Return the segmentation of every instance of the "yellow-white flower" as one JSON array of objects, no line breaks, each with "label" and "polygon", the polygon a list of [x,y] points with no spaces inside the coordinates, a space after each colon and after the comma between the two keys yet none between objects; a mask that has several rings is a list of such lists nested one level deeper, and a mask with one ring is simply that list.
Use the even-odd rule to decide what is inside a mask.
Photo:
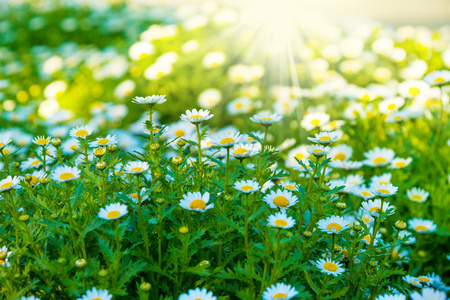
[{"label": "yellow-white flower", "polygon": [[365,186],[357,186],[352,189],[351,190],[351,194],[362,198],[365,200],[370,199],[375,197],[375,196],[371,191],[371,189],[370,189]]},{"label": "yellow-white flower", "polygon": [[221,92],[217,89],[215,89],[211,88],[204,91],[199,95],[198,102],[200,106],[200,107],[204,108],[209,109],[215,106],[219,103],[222,98],[222,96]]},{"label": "yellow-white flower", "polygon": [[240,136],[239,132],[235,133],[228,132],[224,132],[217,135],[217,136],[213,138],[212,143],[217,146],[221,147],[225,147],[225,148],[234,146],[235,143],[238,142]]},{"label": "yellow-white flower", "polygon": [[374,219],[369,211],[368,213],[365,209],[362,208],[359,208],[357,212],[357,217],[358,219],[363,221],[364,224],[368,226],[373,224],[374,220]]},{"label": "yellow-white flower", "polygon": [[381,175],[375,175],[371,177],[371,184],[375,184],[375,183],[380,185],[384,185],[392,183],[391,182],[392,174],[390,173],[384,173]]},{"label": "yellow-white flower", "polygon": [[407,230],[403,230],[399,232],[399,241],[400,241],[405,244],[408,245],[414,244],[416,242],[416,238],[408,231]]},{"label": "yellow-white flower", "polygon": [[424,284],[430,285],[433,281],[433,279],[428,276],[421,275],[416,278],[422,283],[426,283]]},{"label": "yellow-white flower", "polygon": [[240,97],[233,100],[228,103],[226,109],[229,115],[233,116],[234,115],[240,114],[249,113],[254,109],[253,104],[251,99],[247,97]]},{"label": "yellow-white flower", "polygon": [[132,174],[140,174],[146,172],[149,168],[149,166],[147,162],[133,161],[135,162],[130,162],[126,165],[124,169],[125,173]]},{"label": "yellow-white flower", "polygon": [[429,195],[429,193],[421,188],[414,187],[411,189],[406,191],[408,197],[411,201],[418,202],[425,202],[427,199]]},{"label": "yellow-white flower", "polygon": [[52,172],[52,179],[59,182],[66,182],[74,180],[78,178],[81,172],[78,168],[74,167],[66,166],[63,167],[61,166],[57,168]]},{"label": "yellow-white flower", "polygon": [[98,138],[94,141],[89,143],[90,148],[91,147],[108,146],[112,144],[116,144],[118,141],[118,137],[117,139],[116,135],[108,135],[104,138]]},{"label": "yellow-white flower", "polygon": [[278,191],[273,191],[264,197],[264,201],[272,208],[280,208],[281,210],[285,210],[289,207],[293,206],[297,202],[298,198],[291,193],[290,191],[282,190],[276,190]]},{"label": "yellow-white flower", "polygon": [[398,187],[396,187],[391,184],[383,184],[373,183],[370,188],[373,194],[380,197],[388,197],[393,195],[397,193],[398,189]]},{"label": "yellow-white flower", "polygon": [[10,138],[6,137],[2,137],[1,139],[0,137],[0,150],[3,150],[5,146],[7,146],[12,140]]},{"label": "yellow-white flower", "polygon": [[139,199],[138,199],[140,195],[140,197],[142,202],[148,199],[148,195],[145,193],[147,192],[146,188],[142,188],[140,192],[134,192],[130,194],[127,195],[133,202],[137,204]]},{"label": "yellow-white flower", "polygon": [[211,52],[207,53],[203,59],[203,65],[208,68],[212,68],[217,67],[221,65],[225,62],[226,58],[225,54],[223,52],[217,51],[213,51],[215,52]]},{"label": "yellow-white flower", "polygon": [[83,126],[79,126],[72,129],[71,129],[69,133],[71,137],[76,138],[87,139],[85,138],[92,134],[92,128],[86,125]]},{"label": "yellow-white flower", "polygon": [[287,181],[282,181],[280,184],[282,185],[284,189],[292,191],[296,191],[297,189],[296,184],[290,181],[291,180],[285,180]]},{"label": "yellow-white flower", "polygon": [[385,295],[380,295],[375,298],[375,300],[406,300],[406,296],[402,294],[383,294]]},{"label": "yellow-white flower", "polygon": [[320,156],[327,155],[329,152],[330,154],[331,149],[330,147],[316,144],[312,145],[308,145],[307,148],[308,153],[309,153],[315,156]]},{"label": "yellow-white flower", "polygon": [[46,146],[51,143],[52,138],[48,136],[49,137],[42,136],[38,136],[33,139],[33,143],[40,146]]},{"label": "yellow-white flower", "polygon": [[25,161],[23,161],[20,165],[21,170],[24,171],[30,168],[38,169],[39,167],[43,165],[43,164],[40,160],[40,159],[34,157],[30,157]]},{"label": "yellow-white flower", "polygon": [[202,195],[202,193],[200,192],[188,192],[187,194],[183,195],[183,199],[180,200],[180,206],[188,210],[191,210],[199,212],[204,212],[207,210],[214,208],[214,204],[209,204],[208,206],[208,203],[210,199],[210,194],[207,192]]},{"label": "yellow-white flower", "polygon": [[142,104],[150,106],[156,104],[161,104],[165,102],[166,102],[165,95],[151,95],[153,96],[140,97],[140,96],[133,98],[133,101],[131,102],[138,104]]},{"label": "yellow-white flower", "polygon": [[320,132],[319,134],[315,134],[315,136],[314,138],[310,137],[307,139],[315,143],[324,144],[329,144],[333,142],[339,141],[341,139],[340,135],[336,132]]},{"label": "yellow-white flower", "polygon": [[98,214],[98,218],[99,217],[106,220],[112,220],[117,219],[123,216],[128,213],[127,207],[126,205],[119,203],[113,203],[108,205],[104,208],[101,208]]},{"label": "yellow-white flower", "polygon": [[335,277],[342,274],[345,270],[346,269],[342,268],[342,264],[329,258],[327,259],[319,259],[318,261],[314,262],[314,264],[322,273],[326,273],[326,274],[335,276]]},{"label": "yellow-white flower", "polygon": [[31,174],[31,178],[32,178],[29,184],[32,187],[34,187],[39,184],[41,179],[47,177],[47,174],[42,170],[38,171],[36,171]]},{"label": "yellow-white flower", "polygon": [[12,252],[7,250],[9,249],[5,246],[2,246],[2,248],[0,248],[0,253],[2,253],[2,255],[6,255],[6,257],[0,260],[0,267],[10,267],[9,259],[8,258],[12,253]]},{"label": "yellow-white flower", "polygon": [[351,158],[353,151],[352,147],[345,144],[342,144],[332,148],[328,156],[329,157],[330,157],[332,161],[347,161]]},{"label": "yellow-white flower", "polygon": [[19,186],[20,181],[20,177],[14,176],[15,177],[10,176],[6,176],[8,177],[0,181],[0,192],[8,191],[12,189],[16,189],[20,188],[20,184]]},{"label": "yellow-white flower", "polygon": [[317,223],[320,230],[328,234],[339,234],[343,231],[349,228],[349,223],[343,217],[334,215],[332,216],[331,216],[321,220]]},{"label": "yellow-white flower", "polygon": [[440,71],[435,71],[425,76],[423,80],[428,84],[431,86],[439,86],[448,84],[450,81],[450,71],[446,70],[438,70]]},{"label": "yellow-white flower", "polygon": [[[426,287],[428,288],[423,288],[420,293],[416,291],[415,291],[410,294],[411,300],[446,300],[447,296],[445,292],[431,288]],[[420,277],[417,278],[420,280]]]},{"label": "yellow-white flower", "polygon": [[399,97],[392,97],[394,98],[389,98],[385,99],[378,104],[380,105],[378,105],[380,113],[387,114],[393,113],[393,112],[397,111],[404,105],[405,101],[403,98]]},{"label": "yellow-white flower", "polygon": [[282,283],[278,283],[276,284],[271,286],[267,288],[264,292],[262,296],[263,300],[289,300],[295,297],[298,293],[295,288],[290,285],[289,285]]},{"label": "yellow-white flower", "polygon": [[321,112],[314,112],[316,113],[311,113],[304,116],[303,120],[301,121],[301,125],[305,130],[309,131],[317,127],[323,126],[329,122],[330,117],[328,114]]},{"label": "yellow-white flower", "polygon": [[250,120],[256,123],[262,124],[264,126],[269,126],[280,121],[282,118],[283,120],[283,116],[276,113],[269,115],[255,115],[251,117],[250,116]]},{"label": "yellow-white flower", "polygon": [[284,212],[278,212],[274,214],[269,216],[267,221],[269,226],[287,229],[291,228],[295,225],[295,221],[292,217],[288,217],[286,213]]},{"label": "yellow-white flower", "polygon": [[308,149],[306,145],[301,145],[296,147],[289,151],[286,160],[286,166],[293,168],[295,168],[299,166],[297,160],[302,161],[307,165],[307,161],[306,160],[310,155],[307,150]]},{"label": "yellow-white flower", "polygon": [[413,158],[409,157],[405,159],[403,158],[394,158],[391,162],[389,168],[394,169],[399,169],[407,167],[412,161],[412,159]]},{"label": "yellow-white flower", "polygon": [[260,149],[260,145],[258,144],[245,144],[241,143],[234,145],[234,146],[231,150],[230,154],[236,158],[244,158],[255,155],[255,154],[259,153]]},{"label": "yellow-white flower", "polygon": [[[372,240],[373,234],[374,233],[371,233],[366,235],[360,240],[363,242],[367,245],[370,245]],[[373,241],[373,245],[376,246],[377,246],[379,242],[378,240],[383,236],[378,232],[377,232],[375,240]],[[373,229],[370,230],[373,231]]]},{"label": "yellow-white flower", "polygon": [[181,120],[187,121],[194,124],[200,123],[207,120],[211,119],[214,115],[209,113],[211,112],[210,111],[201,109],[200,110],[195,109],[191,110],[186,110],[186,113],[180,116]]},{"label": "yellow-white flower", "polygon": [[382,201],[379,199],[373,199],[375,200],[371,200],[364,202],[361,204],[364,210],[371,214],[374,217],[379,217],[381,212],[381,215],[389,210],[391,210],[392,211],[388,214],[390,215],[394,214],[394,207],[388,204],[390,203],[386,202],[385,201],[382,205]]},{"label": "yellow-white flower", "polygon": [[424,233],[435,232],[437,228],[437,225],[431,220],[422,219],[416,218],[412,218],[414,219],[408,220],[408,222],[409,228],[419,233]]},{"label": "yellow-white flower", "polygon": [[215,300],[217,299],[214,295],[213,297],[213,293],[209,291],[205,288],[204,289],[196,288],[197,289],[193,289],[189,290],[187,294],[183,294],[179,296],[178,300]]},{"label": "yellow-white flower", "polygon": [[417,80],[410,80],[403,82],[398,86],[399,92],[402,97],[407,97],[409,98],[425,95],[430,91],[430,87],[426,82]]},{"label": "yellow-white flower", "polygon": [[404,276],[401,278],[408,283],[416,287],[422,287],[422,285],[418,279],[418,278],[408,275]]},{"label": "yellow-white flower", "polygon": [[375,148],[364,153],[364,157],[365,155],[366,159],[364,162],[365,165],[373,167],[382,166],[384,166],[388,164],[393,160],[395,156],[395,152],[392,149],[376,147]]},{"label": "yellow-white flower", "polygon": [[106,290],[97,290],[94,286],[92,289],[87,291],[86,294],[76,300],[111,300],[113,296]]},{"label": "yellow-white flower", "polygon": [[259,190],[261,188],[256,180],[242,180],[240,181],[239,181],[234,184],[234,188],[237,190],[247,194],[249,193],[253,193]]}]

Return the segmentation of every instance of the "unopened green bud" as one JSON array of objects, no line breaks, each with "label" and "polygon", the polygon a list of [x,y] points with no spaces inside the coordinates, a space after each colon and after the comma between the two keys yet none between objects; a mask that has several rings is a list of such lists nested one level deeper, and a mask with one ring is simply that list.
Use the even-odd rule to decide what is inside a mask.
[{"label": "unopened green bud", "polygon": [[107,166],[105,162],[101,161],[102,162],[98,162],[96,165],[96,169],[100,170],[100,171],[104,170]]},{"label": "unopened green bud", "polygon": [[82,258],[75,261],[75,266],[78,268],[82,268],[86,266],[87,265],[87,261],[84,259]]},{"label": "unopened green bud", "polygon": [[407,226],[406,223],[400,220],[399,220],[395,222],[395,228],[398,230],[404,230],[406,227]]},{"label": "unopened green bud", "polygon": [[160,145],[157,143],[153,143],[151,146],[151,150],[156,151],[158,151],[160,149]]},{"label": "unopened green bud", "polygon": [[116,146],[118,145],[112,144],[108,146],[108,151],[113,152],[117,151],[118,147]]},{"label": "unopened green bud", "polygon": [[55,138],[53,139],[52,139],[51,143],[54,147],[58,147],[60,146],[62,142],[61,141],[59,138]]},{"label": "unopened green bud", "polygon": [[43,185],[45,185],[49,183],[49,179],[46,177],[44,177],[40,179],[40,183]]},{"label": "unopened green bud", "polygon": [[146,282],[142,282],[144,283],[141,283],[140,288],[140,290],[146,292],[144,291],[149,291],[151,288],[152,287],[150,283]]},{"label": "unopened green bud", "polygon": [[187,144],[186,141],[182,140],[178,140],[177,142],[177,146],[181,147],[180,148],[185,146]]},{"label": "unopened green bud", "polygon": [[102,277],[106,277],[108,274],[109,273],[108,270],[104,269],[103,269],[99,271],[99,276]]},{"label": "unopened green bud", "polygon": [[178,156],[176,156],[172,158],[172,163],[175,165],[181,165],[183,161],[184,160],[180,157]]},{"label": "unopened green bud", "polygon": [[180,227],[179,231],[181,234],[185,234],[189,232],[189,231],[188,227],[184,226],[183,226],[181,227]]},{"label": "unopened green bud", "polygon": [[312,236],[312,232],[310,231],[304,231],[303,234],[304,237],[308,238]]},{"label": "unopened green bud", "polygon": [[346,203],[341,202],[337,202],[339,203],[336,203],[336,207],[341,210],[345,210],[347,207]]},{"label": "unopened green bud", "polygon": [[25,222],[29,220],[30,216],[29,218],[29,215],[21,215],[19,218],[19,219],[21,222]]}]

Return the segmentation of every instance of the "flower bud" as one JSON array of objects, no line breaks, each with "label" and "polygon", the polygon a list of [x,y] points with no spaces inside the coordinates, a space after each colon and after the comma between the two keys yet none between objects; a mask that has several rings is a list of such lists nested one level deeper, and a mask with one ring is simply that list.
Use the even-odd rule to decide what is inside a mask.
[{"label": "flower bud", "polygon": [[182,140],[178,140],[177,142],[177,146],[181,148],[182,147],[183,147],[187,144],[186,141]]},{"label": "flower bud", "polygon": [[178,156],[176,156],[172,158],[172,163],[175,165],[181,165],[183,161],[184,160],[180,157]]},{"label": "flower bud", "polygon": [[66,261],[66,259],[62,257],[58,258],[57,262],[61,264],[64,264]]},{"label": "flower bud", "polygon": [[233,199],[233,197],[231,195],[227,195],[223,198],[227,201],[232,201]]},{"label": "flower bud", "polygon": [[17,279],[21,277],[21,274],[19,273],[15,273],[14,276],[15,279]]},{"label": "flower bud", "polygon": [[32,180],[33,179],[31,175],[29,174],[28,173],[25,177],[25,181],[28,183],[30,183]]},{"label": "flower bud", "polygon": [[59,138],[55,138],[53,139],[52,139],[51,143],[54,147],[58,147],[60,146],[62,142],[61,141]]},{"label": "flower bud", "polygon": [[13,168],[19,168],[20,167],[20,163],[16,161],[16,162],[13,163]]},{"label": "flower bud", "polygon": [[285,235],[288,239],[289,238],[293,236],[293,233],[291,232],[286,232]]},{"label": "flower bud", "polygon": [[323,178],[323,182],[327,183],[332,179],[328,176],[326,176]]},{"label": "flower bud", "polygon": [[312,232],[310,231],[304,231],[303,234],[304,237],[308,238],[312,236]]},{"label": "flower bud", "polygon": [[165,199],[163,198],[157,198],[156,201],[159,205],[160,204],[164,203]]},{"label": "flower bud", "polygon": [[93,150],[93,152],[94,156],[99,157],[101,157],[106,154],[106,148],[104,147],[98,147]]},{"label": "flower bud", "polygon": [[105,162],[101,161],[102,162],[98,162],[96,165],[96,169],[100,170],[100,171],[104,170],[107,166]]},{"label": "flower bud", "polygon": [[108,274],[109,273],[108,270],[104,269],[103,269],[99,271],[98,275],[101,277],[106,277]]},{"label": "flower bud", "polygon": [[118,145],[112,144],[108,146],[108,151],[113,152],[117,151],[118,147],[116,146]]},{"label": "flower bud", "polygon": [[356,231],[360,231],[363,230],[363,227],[360,225],[356,225],[352,228]]},{"label": "flower bud", "polygon": [[336,207],[341,210],[345,210],[347,207],[346,203],[341,202],[337,202],[339,203],[336,203]]},{"label": "flower bud", "polygon": [[181,234],[185,234],[189,232],[189,231],[188,227],[184,226],[183,226],[181,227],[180,227],[179,231]]},{"label": "flower bud", "polygon": [[152,287],[150,283],[146,282],[142,282],[144,283],[141,283],[140,288],[141,291],[149,291],[151,288]]},{"label": "flower bud", "polygon": [[423,258],[427,256],[427,252],[423,250],[419,250],[418,253],[419,257]]},{"label": "flower bud", "polygon": [[398,230],[404,230],[406,227],[407,226],[406,223],[400,220],[399,220],[395,222],[395,228]]},{"label": "flower bud", "polygon": [[199,265],[201,267],[209,268],[208,267],[210,266],[210,262],[208,260],[204,260],[200,262]]},{"label": "flower bud", "polygon": [[370,266],[375,267],[377,266],[377,262],[375,261],[370,261],[369,264]]},{"label": "flower bud", "polygon": [[78,268],[82,268],[86,266],[87,265],[87,261],[84,259],[82,258],[75,261],[75,266]]},{"label": "flower bud", "polygon": [[341,251],[342,248],[340,248],[342,247],[336,244],[334,246],[334,251],[337,252]]},{"label": "flower bud", "polygon": [[57,219],[58,217],[59,216],[55,213],[56,214],[52,214],[51,216],[53,219]]},{"label": "flower bud", "polygon": [[27,222],[29,219],[30,218],[29,215],[21,215],[19,218],[20,221],[23,222]]},{"label": "flower bud", "polygon": [[0,260],[4,260],[3,261],[7,258],[7,252],[5,251],[0,251]]},{"label": "flower bud", "polygon": [[44,177],[40,179],[40,183],[43,185],[47,185],[49,183],[49,179],[46,177]]},{"label": "flower bud", "polygon": [[158,151],[160,149],[160,145],[157,143],[153,143],[150,147],[152,151]]}]

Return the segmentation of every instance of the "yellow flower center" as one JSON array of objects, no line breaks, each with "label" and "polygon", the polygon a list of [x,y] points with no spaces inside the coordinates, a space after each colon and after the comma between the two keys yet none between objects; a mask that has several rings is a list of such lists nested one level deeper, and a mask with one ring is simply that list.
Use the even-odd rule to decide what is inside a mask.
[{"label": "yellow flower center", "polygon": [[398,162],[394,165],[397,167],[402,168],[406,166],[406,163],[404,162]]},{"label": "yellow flower center", "polygon": [[362,194],[362,195],[366,197],[371,195],[371,193],[366,191],[364,191],[360,193]]},{"label": "yellow flower center", "polygon": [[303,159],[304,155],[301,153],[299,153],[294,156],[294,157],[298,159],[299,160]]},{"label": "yellow flower center", "polygon": [[386,189],[378,189],[377,191],[378,193],[389,194],[389,191]]},{"label": "yellow flower center", "polygon": [[339,153],[335,155],[333,159],[336,161],[337,160],[344,161],[346,157],[347,156],[343,153]]},{"label": "yellow flower center", "polygon": [[419,281],[428,282],[430,282],[430,279],[428,277],[420,276],[418,278]]},{"label": "yellow flower center", "polygon": [[10,153],[10,149],[5,149],[1,152],[5,155],[6,155]]},{"label": "yellow flower center", "polygon": [[320,153],[323,151],[320,149],[314,149],[313,152],[316,153]]},{"label": "yellow flower center", "polygon": [[375,212],[380,212],[381,210],[381,208],[379,207],[373,207],[368,210],[372,213]]},{"label": "yellow flower center", "polygon": [[38,182],[39,180],[40,179],[35,176],[31,175],[32,179],[30,182],[30,185],[36,185]]},{"label": "yellow flower center", "polygon": [[284,196],[278,196],[274,198],[273,201],[274,204],[279,207],[285,207],[289,205],[289,200]]},{"label": "yellow flower center", "polygon": [[[334,222],[330,223],[327,227],[327,229],[333,232],[339,232],[342,228],[342,226],[340,224]],[[335,229],[334,231],[331,229]]]},{"label": "yellow flower center", "polygon": [[175,132],[175,136],[179,137],[183,137],[185,134],[186,133],[182,130],[176,130]]},{"label": "yellow flower center", "polygon": [[233,138],[225,138],[221,140],[220,144],[224,145],[226,144],[233,143],[235,142]]},{"label": "yellow flower center", "polygon": [[337,264],[330,262],[325,262],[323,266],[324,268],[325,269],[329,271],[333,272],[337,271],[338,268]]},{"label": "yellow flower center", "polygon": [[280,219],[279,219],[275,221],[275,225],[279,227],[286,227],[288,224],[288,222],[284,220]]},{"label": "yellow flower center", "polygon": [[320,124],[320,120],[318,119],[314,119],[310,121],[311,125],[316,126],[318,126]]},{"label": "yellow flower center", "polygon": [[323,141],[331,141],[331,137],[327,136],[323,136],[318,138],[320,139],[318,140]]},{"label": "yellow flower center", "polygon": [[104,139],[99,139],[97,142],[98,145],[106,145],[110,140],[106,138],[102,138]]},{"label": "yellow flower center", "polygon": [[193,209],[203,209],[201,210],[205,209],[206,205],[206,203],[201,199],[195,199],[197,200],[193,200],[190,204],[190,208]]},{"label": "yellow flower center", "polygon": [[60,174],[59,179],[64,180],[69,180],[73,178],[75,176],[72,173],[68,172]]},{"label": "yellow flower center", "polygon": [[118,211],[111,211],[107,213],[107,218],[109,219],[113,219],[117,218],[122,214]]},{"label": "yellow flower center", "polygon": [[202,119],[202,116],[198,114],[196,115],[194,115],[190,116],[190,119]]},{"label": "yellow flower center", "polygon": [[0,265],[3,265],[4,264],[4,260],[0,260]]},{"label": "yellow flower center", "polygon": [[417,281],[413,280],[410,282],[415,285],[419,285],[421,284]]},{"label": "yellow flower center", "polygon": [[136,193],[132,193],[131,196],[133,199],[137,199],[138,198],[138,194]]},{"label": "yellow flower center", "polygon": [[272,121],[273,121],[273,119],[269,117],[263,117],[262,120],[265,121],[269,121],[267,120]]},{"label": "yellow flower center", "polygon": [[12,182],[7,182],[3,184],[0,186],[0,189],[6,189],[10,188],[13,184]]},{"label": "yellow flower center", "polygon": [[386,159],[383,157],[379,157],[375,158],[373,162],[376,164],[378,164],[386,162]]},{"label": "yellow flower center", "polygon": [[80,137],[86,137],[88,135],[88,131],[86,130],[78,130],[75,134],[75,136]]},{"label": "yellow flower center", "polygon": [[415,230],[419,232],[420,231],[426,231],[429,229],[425,226],[423,225],[419,225],[415,227]]},{"label": "yellow flower center", "polygon": [[438,77],[434,79],[434,83],[444,83],[445,81],[445,79],[441,77]]},{"label": "yellow flower center", "polygon": [[36,160],[32,162],[31,165],[32,166],[37,166],[41,164],[41,161],[40,160]]},{"label": "yellow flower center", "polygon": [[396,107],[396,105],[392,103],[390,104],[386,107],[390,110],[394,110]]},{"label": "yellow flower center", "polygon": [[1,142],[0,143],[0,148],[5,146],[5,144]]},{"label": "yellow flower center", "polygon": [[284,186],[284,188],[290,190],[294,190],[295,188],[295,186],[293,185],[288,184]]},{"label": "yellow flower center", "polygon": [[241,190],[246,191],[246,192],[250,190],[251,190],[255,189],[251,186],[247,185],[242,187],[241,186]]},{"label": "yellow flower center", "polygon": [[370,222],[372,220],[370,218],[366,217],[362,217],[363,222],[366,224]]},{"label": "yellow flower center", "polygon": [[71,146],[70,145],[70,149],[75,150],[78,148],[76,144],[75,144]]},{"label": "yellow flower center", "polygon": [[244,148],[238,148],[234,150],[233,153],[234,154],[241,154],[241,155],[247,152],[248,151]]},{"label": "yellow flower center", "polygon": [[43,139],[41,139],[37,140],[37,144],[40,145],[44,145],[48,144],[49,140],[45,138]]},{"label": "yellow flower center", "polygon": [[143,168],[141,167],[135,167],[131,169],[132,174],[133,173],[142,172],[143,170]]},{"label": "yellow flower center", "polygon": [[243,103],[240,103],[240,102],[236,104],[235,107],[238,108],[242,108],[243,107]]},{"label": "yellow flower center", "polygon": [[276,294],[273,296],[273,298],[274,300],[279,299],[286,299],[287,297],[287,295],[281,292]]},{"label": "yellow flower center", "polygon": [[378,183],[381,185],[386,185],[390,183],[386,181],[385,181],[381,182]]},{"label": "yellow flower center", "polygon": [[366,242],[370,244],[371,240],[371,239],[370,235],[365,235],[367,236],[363,236],[365,237],[363,238]]},{"label": "yellow flower center", "polygon": [[416,87],[410,87],[408,91],[410,95],[414,97],[415,96],[416,96],[420,93],[420,89],[419,89]]},{"label": "yellow flower center", "polygon": [[413,200],[420,202],[421,202],[423,198],[422,197],[421,195],[412,195],[411,199],[412,197],[412,201]]},{"label": "yellow flower center", "polygon": [[397,258],[399,254],[398,251],[393,250],[392,253],[392,258]]}]

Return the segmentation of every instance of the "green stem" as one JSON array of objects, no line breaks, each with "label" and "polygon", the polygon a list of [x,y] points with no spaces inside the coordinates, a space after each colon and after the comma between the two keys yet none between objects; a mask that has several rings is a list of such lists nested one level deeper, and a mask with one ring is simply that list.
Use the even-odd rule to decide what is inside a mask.
[{"label": "green stem", "polygon": [[332,236],[332,260],[334,260],[335,256],[335,240],[336,234],[333,233]]},{"label": "green stem", "polygon": [[229,176],[229,172],[230,156],[230,147],[227,147],[226,149],[227,153],[226,162],[225,179],[225,195],[229,194],[228,193]]},{"label": "green stem", "polygon": [[196,126],[197,136],[198,155],[198,159],[199,175],[199,183],[201,187],[201,182],[203,175],[202,176],[203,170],[202,156],[201,143],[201,142],[200,124],[196,123],[195,126]]},{"label": "green stem", "polygon": [[136,187],[138,198],[138,210],[139,222],[141,229],[141,235],[142,233],[144,243],[145,251],[148,260],[149,258],[150,260],[150,251],[148,237],[147,232],[146,225],[143,218],[142,211],[142,202],[140,190],[139,185],[139,176],[141,175],[136,175]]},{"label": "green stem", "polygon": [[[66,182],[66,202],[68,207],[69,217],[69,223],[70,227],[69,229],[72,241],[72,245],[75,252],[76,250],[76,239],[74,229],[75,228],[73,220],[73,214],[72,210],[69,184],[70,183]],[[85,259],[87,258],[85,257],[84,257]]]},{"label": "green stem", "polygon": [[0,151],[3,157],[5,168],[7,172],[8,175],[11,175],[8,162],[7,157],[3,152],[3,149],[1,150]]}]

